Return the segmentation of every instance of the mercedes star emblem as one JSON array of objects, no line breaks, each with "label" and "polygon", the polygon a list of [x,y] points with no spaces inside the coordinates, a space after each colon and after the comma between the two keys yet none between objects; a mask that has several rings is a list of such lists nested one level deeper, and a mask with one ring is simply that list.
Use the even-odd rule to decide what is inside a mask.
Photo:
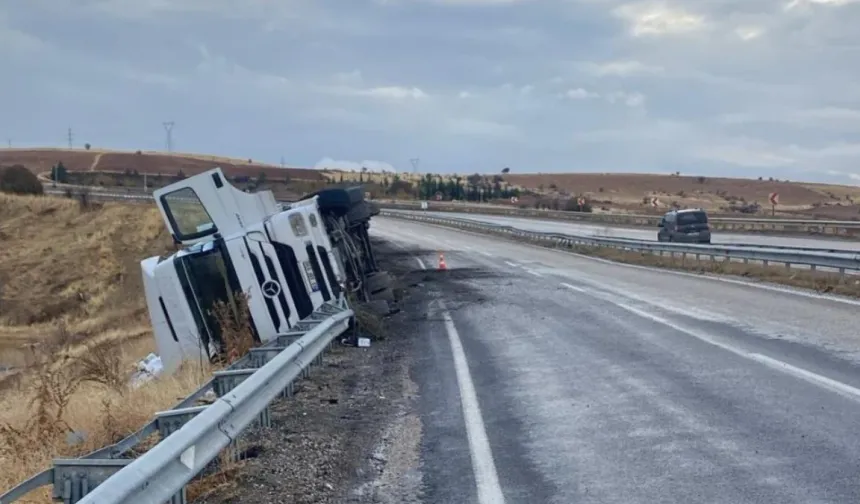
[{"label": "mercedes star emblem", "polygon": [[262,291],[264,295],[268,298],[273,298],[280,294],[281,289],[280,285],[276,282],[272,280],[266,280],[262,285]]}]

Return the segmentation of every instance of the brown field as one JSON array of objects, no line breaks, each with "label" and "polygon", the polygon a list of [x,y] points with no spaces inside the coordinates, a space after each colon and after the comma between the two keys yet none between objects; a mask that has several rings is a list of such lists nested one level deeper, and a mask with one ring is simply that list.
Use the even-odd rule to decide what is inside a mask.
[{"label": "brown field", "polygon": [[[714,211],[724,210],[732,204],[759,203],[762,207],[762,213],[769,214],[771,209],[768,199],[770,193],[775,192],[779,193],[778,213],[793,213],[799,216],[810,216],[814,214],[822,217],[843,218],[860,218],[856,202],[860,201],[860,187],[781,181],[667,175],[578,173],[574,174],[514,174],[506,176],[506,180],[516,186],[534,188],[546,194],[563,193],[582,195],[614,210],[642,212],[664,211],[675,202],[682,207],[699,207]],[[656,210],[644,202],[644,198],[656,197],[660,203]]]},{"label": "brown field", "polygon": [[[644,174],[586,173],[545,173],[517,174],[503,175],[505,185],[534,193],[520,197],[519,205],[533,205],[540,200],[583,196],[591,201],[596,211],[643,213],[662,213],[674,205],[682,208],[699,207],[718,213],[738,213],[738,207],[754,203],[761,205],[758,216],[769,215],[771,210],[768,197],[771,192],[779,192],[780,202],[776,209],[779,216],[802,218],[814,217],[847,220],[860,220],[860,186],[845,186],[787,181]],[[195,154],[147,152],[140,153],[99,150],[37,149],[0,149],[0,165],[22,164],[34,171],[45,173],[60,159],[69,170],[78,172],[172,174],[182,171],[185,175],[191,175],[218,165],[230,176],[255,176],[265,172],[269,188],[277,192],[286,188],[297,194],[319,189],[325,181],[368,181],[378,184],[384,180],[393,181],[395,174],[346,172],[305,168],[287,168],[244,160]],[[425,175],[420,173],[403,172],[395,175],[400,179],[414,184]],[[444,181],[459,176],[465,185],[469,173],[442,175]],[[655,196],[659,202],[656,208],[645,202]],[[393,197],[380,194],[379,188],[368,187],[378,197]],[[401,192],[394,196],[408,198],[410,194]],[[489,181],[497,174],[483,174]],[[291,179],[289,184],[280,183],[287,178]],[[502,204],[512,204],[508,201],[496,201]]]},{"label": "brown field", "polygon": [[53,165],[60,160],[69,171],[130,172],[153,174],[174,174],[181,171],[188,176],[219,166],[229,176],[244,176],[255,177],[264,172],[267,178],[277,180],[287,177],[302,180],[324,180],[324,174],[318,170],[275,166],[270,164],[251,162],[243,160],[193,154],[146,152],[130,152],[69,149],[0,149],[0,165],[20,164],[38,173],[48,173]]},{"label": "brown field", "polygon": [[[29,197],[0,194],[0,366],[12,368],[0,377],[0,493],[48,466],[53,456],[76,456],[113,442],[143,425],[155,411],[169,408],[209,375],[201,369],[186,369],[172,377],[160,379],[136,390],[126,386],[136,362],[155,349],[143,294],[139,261],[146,257],[169,252],[173,246],[156,208],[112,203],[83,206],[75,200],[50,197]],[[85,440],[70,446],[67,438],[70,431],[85,432]],[[37,492],[23,502],[50,502],[46,492]]]}]

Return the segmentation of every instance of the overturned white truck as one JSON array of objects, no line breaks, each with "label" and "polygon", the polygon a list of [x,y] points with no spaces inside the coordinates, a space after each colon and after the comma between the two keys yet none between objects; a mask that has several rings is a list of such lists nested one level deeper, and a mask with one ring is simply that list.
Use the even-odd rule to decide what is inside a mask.
[{"label": "overturned white truck", "polygon": [[271,190],[248,194],[232,186],[218,167],[154,191],[154,199],[176,244],[186,247],[167,257],[150,257],[141,262],[146,298],[158,351],[168,373],[185,360],[215,359],[221,354],[223,345],[219,326],[213,313],[215,303],[221,301],[237,313],[236,292],[247,292],[252,334],[261,343],[287,332],[324,303],[337,300],[342,293],[353,292],[357,299],[366,300],[372,297],[370,285],[377,294],[387,288],[388,277],[378,271],[367,234],[370,218],[379,211],[363,198],[361,187],[339,187],[324,190],[287,205],[276,202]]}]

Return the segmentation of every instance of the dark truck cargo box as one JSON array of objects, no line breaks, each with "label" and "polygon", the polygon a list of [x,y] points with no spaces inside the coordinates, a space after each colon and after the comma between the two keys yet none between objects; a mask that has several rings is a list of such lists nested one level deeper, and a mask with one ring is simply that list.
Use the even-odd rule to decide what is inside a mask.
[{"label": "dark truck cargo box", "polygon": [[324,189],[308,195],[302,199],[308,199],[318,195],[318,202],[321,213],[326,214],[332,214],[338,218],[346,214],[354,207],[364,201],[364,192],[362,186],[347,186],[345,187],[337,187]]}]

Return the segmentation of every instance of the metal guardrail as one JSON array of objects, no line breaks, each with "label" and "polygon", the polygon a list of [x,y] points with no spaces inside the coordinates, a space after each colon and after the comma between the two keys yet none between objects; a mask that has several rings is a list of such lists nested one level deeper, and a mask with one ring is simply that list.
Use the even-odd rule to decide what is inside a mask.
[{"label": "metal guardrail", "polygon": [[[654,215],[573,212],[552,210],[524,209],[498,206],[429,201],[427,210],[431,211],[468,213],[537,218],[556,220],[622,225],[641,227],[656,227],[662,216]],[[795,234],[820,234],[860,238],[860,221],[817,220],[797,219],[729,217],[715,217],[708,218],[713,229],[724,231],[765,231]],[[412,210],[420,208],[420,202],[404,201],[392,202],[378,202],[381,208]]]},{"label": "metal guardrail", "polygon": [[[514,208],[500,205],[427,201],[429,211],[468,213],[549,219],[567,221],[575,221],[641,227],[656,227],[661,215],[594,213]],[[715,217],[709,217],[709,222],[713,229],[724,231],[767,231],[791,234],[816,234],[860,238],[860,221],[735,217]],[[119,200],[151,200],[152,195],[144,193],[123,193],[112,191],[107,187],[89,193],[90,197]],[[420,208],[422,201],[373,200],[381,209],[392,209],[415,210]],[[65,195],[65,190],[57,188],[45,189],[45,194],[56,195]]]},{"label": "metal guardrail", "polygon": [[841,274],[860,270],[860,253],[854,255],[850,252],[836,253],[790,249],[755,248],[726,245],[683,244],[677,243],[651,242],[640,240],[538,232],[471,220],[430,216],[414,213],[394,212],[382,210],[380,216],[423,222],[450,227],[487,232],[498,235],[522,238],[536,241],[553,243],[570,248],[580,245],[596,247],[609,247],[618,249],[659,254],[679,254],[683,257],[690,255],[695,256],[698,261],[703,256],[714,260],[718,257],[746,262],[754,261],[768,265],[773,263],[786,265],[786,267],[803,266],[814,270],[821,268],[836,270]]},{"label": "metal guardrail", "polygon": [[[0,504],[8,504],[43,486],[53,485],[52,497],[67,504],[186,503],[185,485],[206,469],[225,447],[234,447],[242,432],[251,424],[271,427],[269,404],[277,398],[291,395],[294,380],[300,376],[308,376],[312,365],[321,363],[322,353],[347,327],[353,311],[347,307],[345,299],[342,295],[336,303],[327,303],[296,325],[293,330],[255,348],[224,370],[215,372],[213,378],[170,410],[158,412],[152,420],[136,432],[117,443],[78,458],[53,460],[53,466],[0,495]],[[122,457],[154,433],[161,435],[158,443],[136,459]],[[213,392],[218,398],[209,405],[197,405],[198,401]]]},{"label": "metal guardrail", "polygon": [[[547,219],[566,221],[577,221],[625,226],[644,227],[655,227],[662,216],[634,214],[608,214],[513,208],[499,205],[452,202],[434,202],[430,201],[427,209],[432,211],[468,213]],[[722,231],[766,231],[789,234],[824,235],[860,238],[860,221],[815,220],[797,219],[730,217],[709,217],[711,228]],[[151,195],[144,193],[122,193],[99,187],[97,191],[90,192],[88,196],[97,199],[136,201],[151,201]],[[374,200],[380,208],[391,209],[414,210],[420,208],[421,201]],[[57,188],[45,189],[45,194],[56,195],[64,195],[67,191]]]}]

